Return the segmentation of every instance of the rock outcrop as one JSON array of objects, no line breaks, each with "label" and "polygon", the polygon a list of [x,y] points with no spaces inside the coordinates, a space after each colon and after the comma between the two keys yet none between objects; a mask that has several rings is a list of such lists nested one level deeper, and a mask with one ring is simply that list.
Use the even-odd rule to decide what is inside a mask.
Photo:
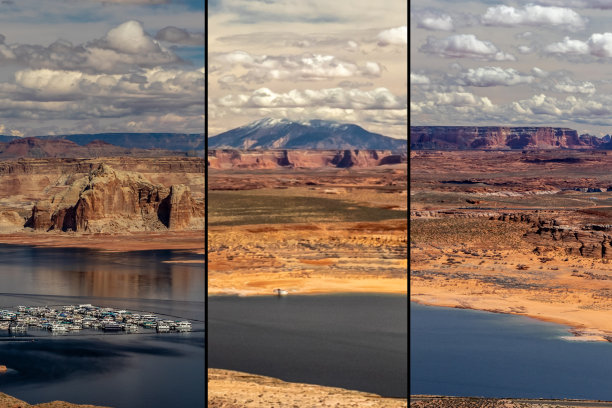
[{"label": "rock outcrop", "polygon": [[23,217],[19,215],[19,213],[15,211],[9,210],[0,210],[0,233],[9,233],[18,231],[22,229],[24,221]]},{"label": "rock outcrop", "polygon": [[604,139],[589,135],[578,135],[578,131],[567,128],[537,127],[463,126],[410,126],[410,148],[414,150],[427,149],[474,150],[542,149],[582,149],[609,148],[609,143]]},{"label": "rock outcrop", "polygon": [[407,163],[407,153],[399,153],[388,150],[247,150],[226,149],[222,150],[208,150],[208,167],[218,169],[244,168],[253,169],[273,169],[282,167],[297,168],[311,168],[334,167],[338,168],[361,167],[372,167],[384,165]]},{"label": "rock outcrop", "polygon": [[607,259],[612,259],[612,225],[590,224],[579,226],[560,225],[556,219],[552,218],[541,218],[537,215],[525,214],[506,214],[498,215],[497,219],[502,221],[521,222],[531,224],[531,230],[524,235],[526,239],[539,247],[551,247],[563,250],[569,255]]},{"label": "rock outcrop", "polygon": [[197,203],[191,196],[189,188],[183,185],[174,185],[170,188],[150,183],[142,174],[116,170],[105,164],[101,164],[86,176],[76,180],[65,190],[56,194],[49,200],[41,200],[34,205],[30,219],[26,222],[26,227],[46,231],[50,230],[96,232],[113,232],[168,229],[179,230],[203,227],[204,212],[202,203]]}]

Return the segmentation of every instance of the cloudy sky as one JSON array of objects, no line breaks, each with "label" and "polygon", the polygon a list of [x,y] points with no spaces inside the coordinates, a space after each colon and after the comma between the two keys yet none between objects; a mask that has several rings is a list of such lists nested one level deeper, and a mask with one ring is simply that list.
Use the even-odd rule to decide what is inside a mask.
[{"label": "cloudy sky", "polygon": [[612,133],[612,4],[612,0],[551,0],[502,2],[489,0],[473,1],[418,0],[410,3],[410,116],[412,125],[476,125],[551,126],[568,127],[598,136]]},{"label": "cloudy sky", "polygon": [[0,134],[26,136],[53,134],[106,132],[204,132],[204,1],[199,0],[1,0],[0,5]]},{"label": "cloudy sky", "polygon": [[286,118],[293,120],[326,119],[358,124],[369,130],[393,137],[406,138],[407,130],[408,69],[407,64],[407,26],[408,12],[406,0],[309,0],[215,0],[208,3],[209,9],[209,79],[209,135],[213,136],[221,132],[265,117]]}]

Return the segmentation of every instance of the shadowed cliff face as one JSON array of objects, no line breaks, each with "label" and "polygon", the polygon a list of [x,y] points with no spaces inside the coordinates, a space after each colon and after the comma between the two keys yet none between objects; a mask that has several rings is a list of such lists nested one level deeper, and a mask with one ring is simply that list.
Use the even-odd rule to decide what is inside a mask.
[{"label": "shadowed cliff face", "polygon": [[101,164],[86,176],[76,180],[64,191],[55,195],[49,200],[41,200],[33,207],[31,216],[25,226],[44,231],[52,230],[98,232],[115,232],[170,229],[175,230],[197,228],[203,219],[203,209],[192,198],[189,188],[183,185],[174,185],[169,188],[149,183],[141,174],[134,172],[118,171],[105,164]]},{"label": "shadowed cliff face", "polygon": [[588,135],[578,135],[576,130],[565,128],[539,127],[481,127],[459,126],[410,126],[410,148],[415,150],[424,149],[492,150],[499,149],[577,149],[610,148],[609,143],[602,139]]}]

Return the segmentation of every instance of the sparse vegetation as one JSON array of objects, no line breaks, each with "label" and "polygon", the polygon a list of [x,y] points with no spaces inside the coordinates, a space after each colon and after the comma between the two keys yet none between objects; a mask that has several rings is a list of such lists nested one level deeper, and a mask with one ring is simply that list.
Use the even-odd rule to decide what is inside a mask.
[{"label": "sparse vegetation", "polygon": [[335,199],[327,198],[292,196],[285,196],[281,198],[269,195],[256,195],[241,191],[231,192],[225,192],[211,191],[209,195],[209,225],[213,226],[222,225],[228,226],[235,225],[262,224],[297,223],[325,222],[344,221],[348,222],[363,221],[379,221],[387,219],[400,219],[406,217],[406,211],[369,207]]}]

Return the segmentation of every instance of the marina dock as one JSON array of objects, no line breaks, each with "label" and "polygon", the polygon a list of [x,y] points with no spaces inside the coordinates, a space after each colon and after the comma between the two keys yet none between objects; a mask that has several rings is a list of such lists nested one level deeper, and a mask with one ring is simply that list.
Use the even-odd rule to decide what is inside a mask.
[{"label": "marina dock", "polygon": [[141,331],[154,330],[159,333],[182,332],[192,332],[192,324],[187,320],[174,320],[164,319],[154,314],[142,314],[128,310],[94,306],[90,304],[82,304],[80,305],[46,306],[19,306],[14,310],[6,309],[0,310],[0,331],[8,331],[15,334],[26,333],[30,328],[45,329],[54,334],[63,334],[71,332],[78,332],[84,329],[90,329],[101,330],[105,332],[114,332],[137,333]]}]

